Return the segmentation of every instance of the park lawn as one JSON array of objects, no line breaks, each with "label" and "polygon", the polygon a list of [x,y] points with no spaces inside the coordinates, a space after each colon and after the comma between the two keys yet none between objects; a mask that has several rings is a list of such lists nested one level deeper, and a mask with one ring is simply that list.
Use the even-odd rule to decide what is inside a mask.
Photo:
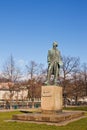
[{"label": "park lawn", "polygon": [[0,112],[0,130],[87,130],[87,118],[79,119],[81,120],[75,121],[74,122],[67,124],[69,125],[63,126],[58,126],[52,125],[53,126],[49,125],[41,124],[30,123],[18,122],[14,121],[16,122],[9,122],[5,121],[8,120],[12,118],[12,115],[20,113],[19,111],[16,111],[12,112]]},{"label": "park lawn", "polygon": [[75,111],[77,110],[80,111],[78,110],[83,111],[87,111],[87,106],[72,106],[74,107],[70,106],[72,107],[64,107],[64,110],[71,110]]}]

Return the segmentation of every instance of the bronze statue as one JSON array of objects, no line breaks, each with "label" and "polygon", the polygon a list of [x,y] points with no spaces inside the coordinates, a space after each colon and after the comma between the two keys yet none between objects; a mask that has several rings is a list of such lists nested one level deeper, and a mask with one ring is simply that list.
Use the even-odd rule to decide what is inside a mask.
[{"label": "bronze statue", "polygon": [[53,48],[50,50],[48,50],[48,57],[47,55],[48,65],[47,78],[47,82],[46,82],[48,86],[50,83],[51,75],[54,75],[53,82],[53,84],[57,85],[58,80],[59,76],[60,67],[62,64],[62,62],[60,52],[57,48],[58,44],[57,42],[53,42]]}]

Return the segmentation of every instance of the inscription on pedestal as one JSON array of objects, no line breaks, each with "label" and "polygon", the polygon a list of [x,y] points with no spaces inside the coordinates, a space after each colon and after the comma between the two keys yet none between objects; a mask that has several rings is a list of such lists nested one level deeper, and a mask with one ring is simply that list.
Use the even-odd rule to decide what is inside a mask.
[{"label": "inscription on pedestal", "polygon": [[45,89],[42,93],[42,97],[51,97],[52,95],[51,91],[47,91]]}]

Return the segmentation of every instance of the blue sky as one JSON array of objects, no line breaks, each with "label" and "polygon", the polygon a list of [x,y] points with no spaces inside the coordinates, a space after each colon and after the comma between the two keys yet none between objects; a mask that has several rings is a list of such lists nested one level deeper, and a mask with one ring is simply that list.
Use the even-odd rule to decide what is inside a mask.
[{"label": "blue sky", "polygon": [[61,54],[65,56],[80,57],[80,59],[82,63],[86,62],[87,64],[87,0],[0,0],[0,68],[3,64],[5,60],[6,61],[11,54],[12,54],[17,64],[22,66],[23,65],[27,64],[28,62],[32,60],[38,63],[43,63],[41,64],[47,65],[47,55],[48,49],[52,48],[52,45],[53,41],[57,41],[59,43],[59,47],[58,47],[61,52]]}]

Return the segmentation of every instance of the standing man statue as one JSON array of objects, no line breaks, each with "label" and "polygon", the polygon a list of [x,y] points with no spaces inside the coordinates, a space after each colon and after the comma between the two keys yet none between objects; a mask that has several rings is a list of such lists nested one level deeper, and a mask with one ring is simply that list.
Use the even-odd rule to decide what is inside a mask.
[{"label": "standing man statue", "polygon": [[60,51],[57,49],[58,43],[54,41],[53,44],[53,48],[50,50],[48,50],[48,57],[47,55],[48,65],[47,78],[47,85],[51,84],[50,83],[51,75],[54,75],[53,82],[53,84],[57,85],[59,76],[60,66],[62,65],[61,54],[60,56]]}]

